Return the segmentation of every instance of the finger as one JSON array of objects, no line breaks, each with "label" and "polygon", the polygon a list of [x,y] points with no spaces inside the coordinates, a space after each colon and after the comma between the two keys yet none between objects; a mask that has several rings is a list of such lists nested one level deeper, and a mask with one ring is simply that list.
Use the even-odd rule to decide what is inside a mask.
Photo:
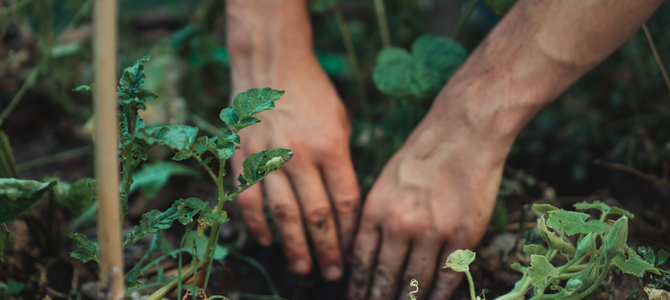
[{"label": "finger", "polygon": [[346,253],[350,248],[353,241],[357,223],[360,206],[360,194],[356,174],[353,167],[348,149],[344,153],[342,159],[331,160],[323,164],[323,171],[324,177],[337,218],[342,248]]},{"label": "finger", "polygon": [[[263,206],[263,197],[260,183],[251,187],[237,196],[237,201],[242,213],[243,218],[251,236],[257,240],[260,245],[265,246],[270,246],[272,243],[272,235],[265,217]],[[234,173],[243,173],[243,158],[250,154],[250,150],[244,150],[243,148],[241,155],[237,155],[232,158],[232,166]],[[247,146],[252,149],[258,149],[264,146],[261,144],[251,144]]]},{"label": "finger", "polygon": [[343,261],[339,245],[335,223],[329,200],[319,172],[317,168],[312,168],[305,164],[300,167],[299,163],[293,165],[301,171],[290,174],[290,178],[294,185],[299,201],[308,232],[309,232],[323,277],[327,280],[336,280],[341,277],[343,268]]},{"label": "finger", "polygon": [[412,245],[411,253],[400,283],[401,290],[397,298],[404,300],[409,299],[408,295],[410,291],[416,291],[415,287],[410,286],[411,279],[417,279],[419,286],[419,291],[413,294],[419,300],[426,299],[430,290],[435,273],[436,266],[438,265],[438,258],[440,251],[440,244],[434,239],[424,239],[420,242],[417,242]]},{"label": "finger", "polygon": [[268,200],[268,204],[273,218],[276,224],[282,240],[291,271],[300,275],[306,275],[312,270],[312,264],[304,230],[302,224],[300,209],[290,183],[286,174],[281,171],[275,171],[267,176],[264,180],[264,186]]},{"label": "finger", "polygon": [[449,299],[463,278],[463,273],[458,273],[443,267],[449,254],[461,248],[447,247],[446,251],[443,251],[438,262],[438,267],[436,273],[436,279],[433,287],[431,293],[428,298],[430,300],[436,300]]},{"label": "finger", "polygon": [[375,259],[378,250],[380,235],[378,230],[370,218],[364,218],[356,238],[353,250],[353,258],[352,271],[348,291],[348,300],[362,300],[366,297],[371,275],[372,268],[374,267]]},{"label": "finger", "polygon": [[409,241],[396,235],[384,233],[382,240],[382,244],[379,252],[378,259],[372,278],[370,289],[370,300],[377,300],[394,298],[398,288],[398,281],[405,262],[409,246]]}]

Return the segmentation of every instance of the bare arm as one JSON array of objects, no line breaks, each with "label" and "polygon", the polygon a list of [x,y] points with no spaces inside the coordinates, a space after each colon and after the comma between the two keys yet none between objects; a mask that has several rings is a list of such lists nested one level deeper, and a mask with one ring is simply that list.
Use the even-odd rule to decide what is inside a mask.
[{"label": "bare arm", "polygon": [[516,136],[522,128],[538,111],[556,98],[576,80],[610,54],[638,29],[663,1],[657,0],[520,0],[474,52],[439,94],[428,114],[399,151],[387,164],[368,196],[363,209],[361,224],[354,248],[354,261],[348,299],[404,299],[411,289],[408,283],[414,277],[422,284],[417,299],[448,299],[461,278],[458,274],[441,268],[448,254],[459,248],[474,248],[481,239],[491,215],[498,190],[505,159]]}]

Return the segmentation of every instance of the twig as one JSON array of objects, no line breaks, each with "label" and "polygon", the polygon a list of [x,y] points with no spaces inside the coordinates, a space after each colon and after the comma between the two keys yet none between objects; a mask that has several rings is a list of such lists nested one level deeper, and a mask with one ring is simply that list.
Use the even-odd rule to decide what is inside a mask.
[{"label": "twig", "polygon": [[479,2],[479,0],[471,0],[464,12],[464,13],[459,20],[455,28],[453,35],[453,40],[457,40],[460,34],[463,30],[469,19],[474,10]]},{"label": "twig", "polygon": [[390,36],[386,18],[385,9],[383,0],[374,0],[374,4],[379,26],[380,33],[382,41],[384,47],[391,47]]},{"label": "twig", "polygon": [[359,64],[356,52],[350,33],[349,29],[344,19],[343,15],[339,6],[335,6],[333,10],[343,41],[354,78],[358,86],[360,102],[367,121],[371,126],[373,123],[372,116],[365,89],[364,80]]},{"label": "twig", "polygon": [[266,269],[264,268],[262,264],[253,258],[238,252],[234,251],[229,251],[230,255],[234,257],[245,261],[258,269],[262,274],[265,278],[274,296],[279,296],[278,290],[277,290],[275,285]]},{"label": "twig", "polygon": [[203,130],[209,134],[218,136],[223,139],[223,135],[216,126],[212,124],[205,119],[193,113],[189,112],[188,117],[191,122],[198,127],[203,129]]},{"label": "twig", "polygon": [[665,82],[669,90],[670,90],[670,80],[666,72],[663,64],[659,55],[657,51],[654,43],[652,39],[649,31],[646,25],[647,24],[643,24],[643,29],[645,33],[647,39],[649,43],[657,63],[659,67]]},{"label": "twig", "polygon": [[598,159],[593,162],[597,165],[601,165],[610,168],[624,171],[634,175],[658,185],[666,187],[670,187],[670,181],[663,180],[657,177],[637,170],[628,166],[616,163],[608,162]]},{"label": "twig", "polygon": [[17,164],[18,171],[24,171],[29,169],[59,162],[73,158],[83,156],[91,153],[92,149],[93,149],[92,145],[86,146],[69,150],[55,154],[42,157],[28,161]]},{"label": "twig", "polygon": [[0,127],[4,122],[5,120],[10,114],[23,97],[27,91],[29,87],[33,85],[42,67],[46,62],[49,55],[45,53],[44,55],[37,65],[33,69],[26,80],[15,95],[9,104],[2,112],[0,115]]}]

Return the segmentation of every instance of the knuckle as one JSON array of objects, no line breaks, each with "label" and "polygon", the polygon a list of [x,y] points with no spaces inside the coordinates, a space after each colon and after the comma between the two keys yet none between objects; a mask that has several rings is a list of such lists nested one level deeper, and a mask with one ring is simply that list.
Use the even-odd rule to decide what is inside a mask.
[{"label": "knuckle", "polygon": [[410,229],[414,229],[414,220],[411,219],[406,212],[395,210],[391,210],[388,215],[386,223],[386,228],[389,232],[389,233],[393,235],[397,235],[405,232]]},{"label": "knuckle", "polygon": [[316,146],[321,155],[328,157],[333,158],[341,157],[348,149],[348,139],[344,133],[340,133],[330,132],[330,133],[320,138],[318,143]]},{"label": "knuckle", "polygon": [[330,218],[331,220],[332,216],[330,209],[326,207],[316,208],[305,212],[305,219],[308,226],[314,226],[320,229],[329,229],[327,228]]},{"label": "knuckle", "polygon": [[359,209],[359,202],[358,197],[347,197],[339,200],[335,200],[334,203],[334,207],[338,214],[341,215],[348,215],[357,213]]},{"label": "knuckle", "polygon": [[271,208],[271,212],[274,220],[278,223],[291,223],[298,222],[300,215],[298,209],[287,204],[274,204]]}]

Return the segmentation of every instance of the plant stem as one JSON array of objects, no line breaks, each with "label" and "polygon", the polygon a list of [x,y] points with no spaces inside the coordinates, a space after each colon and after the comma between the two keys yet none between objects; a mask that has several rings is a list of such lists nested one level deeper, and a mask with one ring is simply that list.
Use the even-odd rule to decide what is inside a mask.
[{"label": "plant stem", "polygon": [[256,260],[251,257],[244,255],[244,254],[233,251],[231,251],[230,254],[232,256],[245,261],[257,268],[262,274],[267,282],[270,289],[272,291],[273,295],[278,297],[279,295],[278,291],[266,269]]},{"label": "plant stem", "polygon": [[362,73],[360,69],[356,52],[350,33],[349,29],[345,21],[339,6],[335,6],[333,10],[345,47],[348,59],[349,60],[354,78],[358,86],[360,102],[366,119],[369,125],[373,124],[372,113],[368,102]]},{"label": "plant stem", "polygon": [[382,41],[384,47],[389,47],[391,46],[389,30],[388,28],[383,0],[373,0],[378,21],[380,33]]},{"label": "plant stem", "polygon": [[218,180],[217,177],[212,170],[201,158],[198,154],[194,154],[193,157],[196,158],[196,159],[208,173],[210,176],[214,181],[214,182],[218,184]]},{"label": "plant stem", "polygon": [[457,24],[453,33],[453,39],[456,40],[460,37],[459,36],[464,29],[466,24],[474,10],[479,2],[479,0],[471,0]]},{"label": "plant stem", "polygon": [[465,272],[469,285],[471,300],[477,300],[476,296],[475,295],[475,289],[473,280],[471,275],[469,271],[466,270]]},{"label": "plant stem", "polygon": [[41,69],[45,64],[50,54],[46,53],[42,57],[39,62],[33,69],[26,80],[22,85],[9,104],[2,112],[0,115],[0,127],[4,122],[5,120],[22,99],[28,88],[34,84]]},{"label": "plant stem", "polygon": [[202,129],[209,134],[217,136],[223,139],[223,135],[219,132],[219,128],[209,122],[205,119],[189,111],[188,116],[188,117],[191,122],[198,127]]},{"label": "plant stem", "polygon": [[93,148],[92,145],[82,147],[73,149],[47,156],[41,157],[31,160],[17,164],[18,171],[24,171],[29,169],[63,161],[69,159],[86,155],[91,153]]},{"label": "plant stem", "polygon": [[657,51],[646,24],[643,24],[643,29],[645,33],[647,39],[649,43],[654,56],[657,63],[661,72],[667,87],[670,91],[670,79],[669,79],[663,64],[659,55]]},{"label": "plant stem", "polygon": [[604,161],[597,158],[594,163],[596,165],[601,165],[612,169],[621,170],[646,180],[650,181],[655,184],[666,187],[670,187],[670,181],[664,180],[652,175],[647,174],[625,165]]},{"label": "plant stem", "polygon": [[608,275],[611,264],[610,262],[607,262],[606,266],[603,268],[602,272],[594,284],[588,289],[581,293],[575,296],[568,298],[568,300],[579,300],[585,297],[594,292],[596,288],[600,285],[607,275]]}]

